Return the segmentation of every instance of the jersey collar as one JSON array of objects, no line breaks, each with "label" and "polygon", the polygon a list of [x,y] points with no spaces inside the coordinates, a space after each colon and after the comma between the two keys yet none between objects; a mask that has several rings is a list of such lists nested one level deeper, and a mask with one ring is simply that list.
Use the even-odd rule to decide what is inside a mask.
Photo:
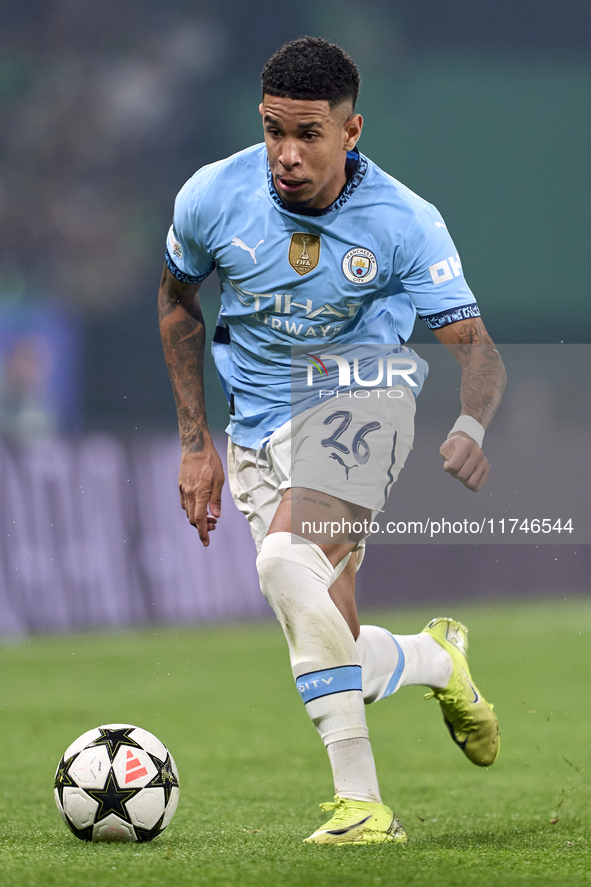
[{"label": "jersey collar", "polygon": [[281,200],[274,186],[270,167],[267,162],[267,179],[270,195],[274,202],[283,210],[297,215],[316,216],[322,216],[336,211],[344,205],[360,184],[364,177],[368,166],[367,158],[354,147],[353,151],[347,152],[347,158],[345,168],[348,180],[336,200],[327,207],[319,209],[310,207],[297,210],[292,209]]}]

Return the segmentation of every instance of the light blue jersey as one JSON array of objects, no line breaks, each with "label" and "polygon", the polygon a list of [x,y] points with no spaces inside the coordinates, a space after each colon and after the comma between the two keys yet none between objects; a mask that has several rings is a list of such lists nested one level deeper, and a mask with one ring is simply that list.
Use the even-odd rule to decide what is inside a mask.
[{"label": "light blue jersey", "polygon": [[[166,261],[171,272],[184,283],[201,283],[216,267],[221,283],[221,308],[211,351],[230,406],[231,420],[227,430],[235,444],[253,448],[291,417],[291,356],[293,346],[317,356],[345,344],[398,344],[400,352],[415,356],[408,348],[401,348],[410,336],[417,312],[432,330],[479,314],[478,306],[464,278],[458,253],[438,211],[358,152],[350,152],[347,161],[348,182],[336,201],[326,209],[292,212],[283,205],[274,188],[264,145],[257,145],[216,163],[203,167],[182,187],[175,202],[174,221],[167,238]],[[419,392],[427,367],[420,361],[415,394]]]}]

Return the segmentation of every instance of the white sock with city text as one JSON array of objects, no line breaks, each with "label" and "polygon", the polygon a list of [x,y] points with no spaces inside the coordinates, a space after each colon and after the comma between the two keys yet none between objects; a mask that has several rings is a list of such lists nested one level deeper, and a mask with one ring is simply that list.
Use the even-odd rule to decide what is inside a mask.
[{"label": "white sock with city text", "polygon": [[331,599],[328,590],[338,573],[318,546],[286,532],[278,532],[266,536],[257,560],[261,588],[281,624],[288,644],[293,674],[307,712],[329,752],[337,786],[360,800],[373,799],[379,792],[365,717],[365,709],[362,691],[362,674],[357,645],[345,620]]}]

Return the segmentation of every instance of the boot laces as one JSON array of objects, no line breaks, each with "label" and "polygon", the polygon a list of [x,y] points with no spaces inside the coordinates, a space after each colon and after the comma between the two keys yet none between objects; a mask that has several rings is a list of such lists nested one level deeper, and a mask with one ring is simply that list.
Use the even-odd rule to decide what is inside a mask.
[{"label": "boot laces", "polygon": [[[348,801],[342,798],[335,797],[334,801],[324,802],[319,805],[321,809],[325,812],[335,811],[331,821],[332,827],[337,827],[342,824],[345,825],[349,822],[354,811],[355,802],[350,800]],[[360,807],[359,813],[370,815],[372,814]]]},{"label": "boot laces", "polygon": [[[454,729],[459,732],[465,733],[474,732],[477,728],[471,712],[465,707],[465,702],[461,696],[450,690],[434,690],[424,695],[425,700],[436,698],[447,710],[446,715],[453,724]],[[453,709],[453,717],[450,717],[449,707]],[[457,709],[458,704],[462,707]]]}]

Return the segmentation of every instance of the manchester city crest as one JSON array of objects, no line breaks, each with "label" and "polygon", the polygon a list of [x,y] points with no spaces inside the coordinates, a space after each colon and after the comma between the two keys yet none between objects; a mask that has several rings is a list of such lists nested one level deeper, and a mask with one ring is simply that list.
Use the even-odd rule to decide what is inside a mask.
[{"label": "manchester city crest", "polygon": [[375,277],[377,273],[377,261],[375,255],[370,250],[359,247],[354,247],[345,254],[342,261],[342,270],[346,278],[351,282],[357,284],[366,284],[372,281]]}]

